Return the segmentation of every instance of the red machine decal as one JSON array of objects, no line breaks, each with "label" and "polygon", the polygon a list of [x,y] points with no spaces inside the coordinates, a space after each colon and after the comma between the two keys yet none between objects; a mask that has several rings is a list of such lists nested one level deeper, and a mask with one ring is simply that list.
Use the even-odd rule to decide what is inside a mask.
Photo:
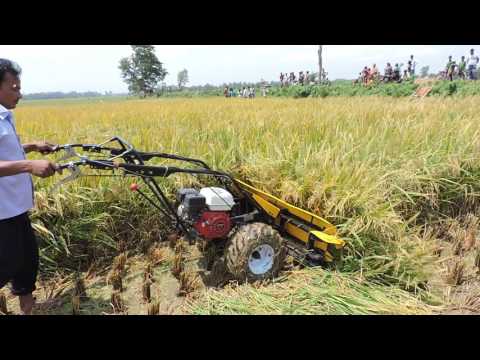
[{"label": "red machine decal", "polygon": [[227,236],[231,229],[231,223],[230,218],[228,213],[224,212],[211,212],[207,211],[203,212],[201,218],[193,225],[199,234],[203,237],[207,239],[215,239],[222,238]]}]

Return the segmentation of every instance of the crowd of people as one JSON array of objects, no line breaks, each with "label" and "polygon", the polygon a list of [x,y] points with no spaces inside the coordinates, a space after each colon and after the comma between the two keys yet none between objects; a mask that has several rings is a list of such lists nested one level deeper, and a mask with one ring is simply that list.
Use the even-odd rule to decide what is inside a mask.
[{"label": "crowd of people", "polygon": [[403,63],[395,63],[394,68],[389,61],[384,70],[384,75],[381,75],[380,71],[375,63],[372,67],[365,66],[359,74],[359,78],[353,82],[354,84],[358,84],[368,85],[375,82],[402,82],[402,81],[415,78],[415,74],[417,63],[414,58],[412,54],[407,62],[407,68],[402,72]]},{"label": "crowd of people", "polygon": [[[379,82],[401,82],[406,80],[415,79],[417,63],[414,58],[412,54],[407,62],[407,68],[402,71],[403,63],[397,63],[393,66],[388,62],[385,68],[383,76],[375,63],[372,67],[365,66],[359,74],[359,78],[354,80],[354,84],[359,84],[368,85]],[[479,63],[479,57],[475,53],[474,49],[471,48],[469,57],[462,56],[458,63],[452,59],[452,56],[449,56],[445,69],[440,74],[440,78],[452,81],[455,79],[462,79],[477,80],[477,67]]]},{"label": "crowd of people", "polygon": [[[287,87],[290,85],[302,85],[300,86],[315,84],[315,75],[310,73],[310,71],[300,71],[297,77],[294,72],[286,73],[280,73],[280,83],[281,87]],[[326,79],[327,74],[323,68],[322,79]]]},{"label": "crowd of people", "polygon": [[[416,69],[418,64],[415,60],[414,55],[410,55],[406,68],[402,70],[404,63],[395,63],[393,67],[390,62],[387,62],[383,75],[375,63],[372,67],[365,66],[359,74],[359,78],[353,81],[354,84],[361,84],[367,86],[373,83],[385,82],[383,83],[395,82],[399,83],[408,80],[414,80],[416,76]],[[479,62],[479,58],[475,53],[474,49],[471,48],[469,57],[463,56],[458,63],[449,56],[447,64],[444,70],[440,72],[440,78],[447,80],[462,79],[477,80],[477,69]],[[297,76],[294,72],[286,73],[281,73],[279,78],[281,87],[287,87],[291,85],[299,85],[301,86],[314,84],[316,75],[306,71],[300,71]],[[224,89],[224,96],[229,97],[252,98],[256,98],[256,90],[254,86],[245,86],[238,89],[226,86]],[[262,79],[262,87],[261,85],[262,96],[266,97],[267,87]],[[327,74],[323,68],[321,79],[327,79]]]},{"label": "crowd of people", "polygon": [[461,58],[458,64],[452,58],[452,56],[449,56],[448,61],[446,65],[445,70],[441,72],[441,76],[443,79],[447,79],[451,81],[455,79],[462,79],[477,80],[477,67],[479,63],[479,57],[475,53],[474,49],[470,49],[470,54],[466,60],[465,56],[461,56]]},{"label": "crowd of people", "polygon": [[256,90],[254,86],[244,86],[243,88],[239,88],[237,89],[230,87],[225,87],[224,90],[224,97],[228,98],[230,97],[251,98],[255,98],[256,96]]}]

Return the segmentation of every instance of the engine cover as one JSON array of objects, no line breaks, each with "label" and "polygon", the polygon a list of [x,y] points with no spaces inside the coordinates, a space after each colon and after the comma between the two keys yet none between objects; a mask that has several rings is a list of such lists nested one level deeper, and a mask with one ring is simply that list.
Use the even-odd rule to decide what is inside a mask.
[{"label": "engine cover", "polygon": [[228,213],[224,212],[218,212],[204,211],[201,217],[194,225],[197,232],[203,237],[208,240],[222,238],[227,236],[231,229],[231,223],[230,218]]}]

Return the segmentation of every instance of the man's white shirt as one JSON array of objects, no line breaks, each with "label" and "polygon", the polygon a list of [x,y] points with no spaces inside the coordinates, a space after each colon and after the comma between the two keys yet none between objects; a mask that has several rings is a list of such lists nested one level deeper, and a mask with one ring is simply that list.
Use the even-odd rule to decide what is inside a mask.
[{"label": "man's white shirt", "polygon": [[[0,220],[8,219],[24,213],[33,208],[34,204],[33,195],[33,182],[30,174],[26,173],[16,175],[0,177]],[[12,112],[0,105],[0,161],[17,161],[26,159],[24,150],[17,135],[15,125],[15,120]]]}]

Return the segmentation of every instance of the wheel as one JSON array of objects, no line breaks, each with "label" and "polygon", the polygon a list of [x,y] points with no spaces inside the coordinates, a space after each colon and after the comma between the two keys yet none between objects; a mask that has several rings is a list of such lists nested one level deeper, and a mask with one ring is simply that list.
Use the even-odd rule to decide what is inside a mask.
[{"label": "wheel", "polygon": [[283,245],[283,240],[279,233],[270,226],[263,223],[251,223],[240,227],[229,240],[225,249],[225,260],[228,271],[232,274],[237,281],[242,282],[246,281],[251,282],[275,277],[284,265],[286,251]]}]

